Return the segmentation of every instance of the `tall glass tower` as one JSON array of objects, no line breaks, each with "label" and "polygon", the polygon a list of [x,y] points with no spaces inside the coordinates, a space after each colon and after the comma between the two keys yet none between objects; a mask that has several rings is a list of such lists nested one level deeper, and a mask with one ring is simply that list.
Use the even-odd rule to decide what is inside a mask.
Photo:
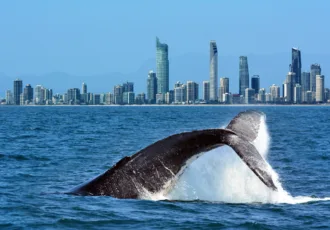
[{"label": "tall glass tower", "polygon": [[150,104],[154,104],[156,102],[157,86],[157,82],[156,73],[155,73],[151,70],[148,75],[147,82],[147,93],[148,101]]},{"label": "tall glass tower", "polygon": [[209,96],[210,90],[209,86],[210,88],[210,82],[208,81],[203,81],[203,100],[207,102],[207,100],[208,102],[210,97]]},{"label": "tall glass tower", "polygon": [[245,89],[248,88],[249,88],[249,76],[248,61],[246,56],[240,56],[239,59],[239,94],[244,96],[245,94]]},{"label": "tall glass tower", "polygon": [[317,75],[316,78],[316,102],[324,102],[324,75]]},{"label": "tall glass tower", "polygon": [[251,79],[251,88],[255,90],[255,94],[257,94],[259,92],[260,86],[260,80],[259,75],[253,75]]},{"label": "tall glass tower", "polygon": [[169,91],[169,70],[168,49],[168,45],[159,41],[158,37],[156,37],[156,66],[157,86],[157,93],[159,94],[163,94],[165,97],[165,93]]},{"label": "tall glass tower", "polygon": [[313,64],[311,65],[310,76],[310,91],[314,92],[315,94],[316,90],[316,75],[321,75],[321,68],[319,64]]},{"label": "tall glass tower", "polygon": [[217,90],[218,85],[217,81],[218,77],[218,54],[216,42],[212,40],[211,42],[210,40],[210,86],[209,84],[210,89],[209,100],[212,101],[217,101],[218,97],[218,88]]},{"label": "tall glass tower", "polygon": [[300,50],[296,48],[292,48],[292,59],[291,68],[291,72],[293,72],[297,75],[294,76],[296,77],[295,82],[297,84],[301,84],[301,54]]},{"label": "tall glass tower", "polygon": [[16,105],[20,105],[20,96],[22,92],[23,94],[23,85],[22,80],[18,79],[17,78],[14,82],[14,104]]},{"label": "tall glass tower", "polygon": [[24,101],[26,101],[26,99],[29,103],[33,101],[33,89],[30,84],[27,84],[25,88],[24,89]]},{"label": "tall glass tower", "polygon": [[220,78],[220,82],[219,95],[218,94],[219,98],[219,102],[224,102],[224,94],[229,93],[229,78],[223,77],[224,78]]},{"label": "tall glass tower", "polygon": [[82,88],[81,93],[83,94],[87,94],[87,84],[83,82],[82,84]]}]

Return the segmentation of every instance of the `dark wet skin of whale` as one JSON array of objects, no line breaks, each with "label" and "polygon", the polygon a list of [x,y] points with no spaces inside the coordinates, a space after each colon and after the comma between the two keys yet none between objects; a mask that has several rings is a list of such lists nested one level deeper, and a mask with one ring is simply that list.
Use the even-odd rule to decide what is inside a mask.
[{"label": "dark wet skin of whale", "polygon": [[268,187],[273,190],[277,189],[272,179],[270,169],[268,165],[252,143],[257,137],[261,121],[264,114],[256,111],[247,111],[239,114],[230,122],[226,129],[211,129],[188,132],[172,135],[145,148],[133,155],[125,157],[118,162],[111,168],[103,174],[88,182],[73,189],[69,194],[80,195],[103,196],[110,196],[118,198],[140,198],[143,192],[146,190],[151,193],[156,193],[164,190],[165,186],[173,185],[182,173],[189,163],[201,154],[224,145],[230,146],[262,182]]}]

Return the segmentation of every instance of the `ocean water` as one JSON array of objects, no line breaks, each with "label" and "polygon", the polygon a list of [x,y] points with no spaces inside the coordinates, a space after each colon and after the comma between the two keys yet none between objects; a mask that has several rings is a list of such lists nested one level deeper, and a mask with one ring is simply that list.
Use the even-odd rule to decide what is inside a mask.
[{"label": "ocean water", "polygon": [[[234,106],[158,106],[86,107],[82,106],[30,107],[0,106],[0,229],[192,229],[219,228],[232,229],[295,229],[330,228],[330,115],[330,106],[258,106],[254,107]],[[207,152],[190,165],[172,190],[165,194],[148,194],[140,200],[124,200],[107,197],[76,196],[63,194],[74,187],[104,172],[123,157],[134,153],[158,140],[179,132],[210,128],[225,127],[237,113],[249,109],[256,109],[265,113],[266,117],[255,145],[273,169],[273,176],[279,189],[276,193],[266,188],[228,146]]]}]

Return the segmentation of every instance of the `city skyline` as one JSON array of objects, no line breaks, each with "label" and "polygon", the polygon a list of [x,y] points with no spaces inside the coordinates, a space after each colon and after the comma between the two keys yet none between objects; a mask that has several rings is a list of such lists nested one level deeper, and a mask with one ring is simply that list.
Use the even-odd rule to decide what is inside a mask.
[{"label": "city skyline", "polygon": [[[161,43],[158,37],[156,37],[156,73],[151,70],[149,71],[146,85],[147,89],[147,98],[144,91],[135,97],[134,88],[134,82],[128,82],[114,86],[113,93],[91,93],[87,91],[87,86],[83,81],[81,91],[77,88],[70,88],[66,93],[53,95],[53,90],[37,85],[35,91],[35,95],[33,98],[33,89],[30,84],[26,85],[23,92],[23,85],[22,80],[18,79],[14,80],[13,93],[9,90],[6,91],[6,97],[5,104],[10,105],[25,105],[34,104],[38,105],[65,104],[133,104],[137,103],[142,104],[151,103],[149,104],[196,103],[201,103],[199,92],[199,84],[190,80],[185,84],[178,82],[174,85],[174,89],[170,89],[169,82],[169,64],[168,45],[165,43]],[[239,90],[238,94],[229,91],[229,78],[225,77],[220,78],[220,86],[217,82],[218,70],[218,53],[215,39],[210,41],[210,81],[203,81],[203,103],[207,103],[216,104],[220,103],[229,104],[249,104],[270,102],[275,103],[321,103],[330,101],[330,90],[324,86],[324,75],[321,75],[321,68],[319,64],[311,64],[310,68],[310,72],[301,72],[301,51],[297,48],[291,48],[291,64],[289,64],[289,71],[282,85],[282,96],[280,96],[280,87],[274,84],[271,87],[268,94],[264,88],[260,89],[260,79],[259,75],[253,75],[251,79],[251,88],[249,75],[248,56],[239,56]]]},{"label": "city skyline", "polygon": [[[315,68],[320,70],[315,72],[316,73],[311,72],[310,80],[310,87],[313,87],[313,84],[312,79],[314,79],[314,83],[316,78],[316,74],[319,74],[321,69],[320,64],[316,63],[312,64],[308,63],[309,67],[309,68],[303,68],[304,72],[301,73],[302,75],[305,73],[310,74],[309,72],[311,67]],[[139,93],[140,92],[145,92],[147,91],[144,83],[145,79],[145,72],[142,77],[140,76],[135,80],[135,84],[138,85],[142,83],[143,86],[141,91],[141,86],[135,87],[138,88]],[[237,81],[236,76],[240,74],[238,74],[234,75],[234,77],[222,75],[223,74],[219,74],[218,79],[218,83],[219,81],[221,77],[228,77],[231,79],[230,84],[231,89],[234,89],[230,92],[235,92],[235,81]],[[199,83],[199,92],[201,93],[203,92],[202,85],[203,80],[207,80],[207,77],[203,79],[203,78],[199,77],[196,81],[193,77],[185,80],[183,80],[183,82],[187,81],[192,80]],[[41,84],[47,86],[48,84],[39,83],[43,81],[37,81],[39,82],[33,84],[34,77],[27,77],[23,76],[18,78],[23,78],[33,85]],[[271,81],[272,83],[277,82],[279,82],[275,85],[281,85],[281,82],[283,82],[283,72],[281,73],[282,77],[281,78],[279,77],[273,81]],[[260,86],[260,88],[267,88],[268,86],[266,82],[265,84],[265,76],[261,76],[262,80]],[[170,77],[170,87],[173,87],[173,82],[184,79],[184,76],[183,78],[179,78],[175,79]],[[5,98],[6,90],[11,89],[11,87],[5,87],[7,88],[3,88],[3,92],[4,93],[0,94],[0,98]],[[52,87],[54,88],[56,93],[61,93],[65,91],[66,91],[66,89],[58,90],[57,91],[57,87]],[[109,91],[109,87],[108,86],[107,90],[94,90],[92,91],[100,93]],[[75,80],[79,84],[83,81],[84,77],[82,77]],[[260,75],[255,71],[249,71],[251,76],[252,75]],[[102,84],[97,84],[98,82],[89,81],[89,85],[95,84],[100,85]],[[304,58],[305,59],[303,60],[308,59],[308,55],[303,54]],[[53,77],[51,78],[56,80],[55,77],[57,73],[55,73]],[[62,84],[63,85],[62,83],[65,83],[65,81],[61,81],[57,82]],[[147,67],[148,71],[152,69],[154,69],[150,67]],[[234,72],[238,72],[236,68],[233,68]],[[12,85],[12,80],[10,77],[10,85]],[[69,77],[65,74],[64,73],[65,79]],[[325,81],[325,87],[327,87],[327,81]],[[77,84],[72,85],[71,83],[72,87],[77,86]],[[248,62],[250,62],[250,58],[248,56]],[[322,70],[322,74],[326,76],[323,71]],[[202,96],[200,93],[199,97],[202,98]],[[124,80],[120,80],[120,82],[126,81]],[[1,83],[0,88],[4,85],[2,84]],[[288,63],[284,64],[288,66]],[[17,77],[13,79],[13,80],[17,79]],[[32,78],[32,81],[28,80]],[[315,97],[315,90],[314,91],[313,90]],[[49,84],[50,85],[55,85],[53,84]],[[60,75],[62,73],[58,73]],[[0,77],[1,79],[1,75],[0,73]],[[220,85],[218,84],[218,88]],[[68,88],[70,87],[66,87],[64,88]],[[221,61],[220,66],[222,63]],[[323,66],[322,69],[324,70]],[[307,70],[308,72],[305,72]],[[235,59],[238,57],[234,58]],[[219,60],[222,61],[224,60]],[[250,64],[249,67],[250,69]],[[112,83],[115,84],[117,83]]]},{"label": "city skyline", "polygon": [[[309,63],[320,63],[325,71],[321,74],[330,75],[326,72],[329,68],[327,61],[330,57],[330,50],[327,45],[326,13],[329,3],[321,0],[316,4],[311,4],[306,1],[266,1],[232,2],[214,1],[211,8],[208,3],[181,1],[173,6],[173,2],[156,3],[151,1],[130,3],[101,1],[97,4],[85,1],[81,3],[77,1],[66,2],[65,1],[47,2],[33,1],[29,3],[10,1],[0,3],[1,18],[0,28],[4,35],[1,39],[0,46],[2,53],[0,57],[0,95],[4,98],[5,90],[12,87],[12,81],[18,78],[26,79],[32,84],[52,85],[55,91],[62,92],[67,88],[75,87],[83,81],[88,82],[91,90],[95,92],[106,91],[105,85],[118,84],[122,81],[135,81],[137,91],[145,91],[144,78],[146,72],[151,69],[156,71],[154,51],[154,40],[157,35],[164,42],[170,46],[171,79],[169,85],[176,83],[174,79],[200,81],[206,79],[205,72],[209,71],[208,48],[211,39],[217,40],[219,66],[218,81],[220,77],[230,77],[232,91],[237,91],[238,84],[236,66],[237,56],[248,56],[250,75],[259,74],[262,80],[261,87],[267,87],[272,84],[282,85],[283,72],[287,72],[290,56],[288,55],[292,47],[297,47],[303,52],[302,71],[310,70]],[[302,17],[296,26],[294,36],[285,36],[292,33],[291,13],[298,10],[302,16],[313,12],[318,12],[318,17]],[[157,14],[159,7],[165,12],[171,11],[171,17],[164,13]],[[323,36],[316,36],[310,31],[322,31]],[[52,78],[66,79],[57,84]],[[195,17],[197,13],[202,13],[203,17]],[[102,84],[91,82],[92,79],[101,82]]]}]

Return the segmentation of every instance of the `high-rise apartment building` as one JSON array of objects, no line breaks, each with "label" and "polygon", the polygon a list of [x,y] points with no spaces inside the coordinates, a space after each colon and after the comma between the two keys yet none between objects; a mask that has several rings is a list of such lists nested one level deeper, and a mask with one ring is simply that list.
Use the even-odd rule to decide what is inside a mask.
[{"label": "high-rise apartment building", "polygon": [[270,102],[276,102],[274,103],[278,102],[278,101],[280,97],[280,87],[274,84],[271,86],[270,87]]},{"label": "high-rise apartment building", "polygon": [[299,104],[301,103],[302,99],[302,88],[300,84],[296,84],[294,88],[294,103]]},{"label": "high-rise apartment building", "polygon": [[179,82],[178,81],[175,85],[174,92],[174,102],[177,103],[183,103],[187,101],[187,89],[186,85],[183,84]]},{"label": "high-rise apartment building", "polygon": [[301,84],[301,54],[300,50],[296,48],[292,48],[292,58],[291,69],[290,71],[294,73],[295,73],[295,83],[297,84]]},{"label": "high-rise apartment building", "polygon": [[245,97],[245,103],[248,104],[252,104],[256,101],[254,100],[255,98],[255,90],[251,88],[246,88],[245,90],[245,94],[244,99]]},{"label": "high-rise apartment building", "polygon": [[123,87],[124,86],[118,85],[114,87],[114,94],[113,92],[114,98],[114,103],[117,104],[122,104],[123,102]]},{"label": "high-rise apartment building", "polygon": [[35,89],[34,90],[34,102],[36,105],[40,105],[44,103],[44,94],[43,87],[40,85],[36,85]]},{"label": "high-rise apartment building", "polygon": [[313,93],[312,91],[307,91],[306,94],[306,102],[310,104],[313,103],[313,95],[312,97]]},{"label": "high-rise apartment building", "polygon": [[68,89],[67,94],[67,98],[68,104],[72,104],[77,105],[75,104],[80,104],[80,90],[77,88],[70,88],[72,89]]},{"label": "high-rise apartment building", "polygon": [[232,95],[230,93],[227,93],[223,94],[223,103],[226,104],[231,104],[232,102]]},{"label": "high-rise apartment building", "polygon": [[210,100],[210,82],[208,81],[203,81],[203,100],[207,102]]},{"label": "high-rise apartment building", "polygon": [[134,92],[134,83],[132,82],[125,82],[127,83],[123,83],[123,92]]},{"label": "high-rise apartment building", "polygon": [[316,102],[320,103],[323,102],[324,102],[324,75],[316,75],[316,94],[315,98]]},{"label": "high-rise apartment building", "polygon": [[258,98],[258,102],[263,103],[267,102],[266,101],[266,92],[265,88],[261,88],[260,90],[259,88]]},{"label": "high-rise apartment building", "polygon": [[165,93],[169,91],[169,70],[168,49],[168,45],[164,43],[161,43],[157,37],[156,39],[156,63],[157,89],[157,93],[159,94],[163,94],[163,98],[165,95]]},{"label": "high-rise apartment building", "polygon": [[210,42],[210,101],[214,101],[213,102],[218,100],[217,89],[218,85],[217,81],[218,77],[218,54],[216,42],[213,40],[211,41]]},{"label": "high-rise apartment building", "polygon": [[22,94],[23,90],[23,84],[22,80],[18,79],[17,78],[14,82],[14,104],[16,105],[20,105],[20,95]]},{"label": "high-rise apartment building", "polygon": [[93,97],[93,105],[99,105],[101,102],[101,95],[99,94],[94,94]]},{"label": "high-rise apartment building", "polygon": [[13,96],[11,90],[7,90],[6,93],[6,104],[8,105],[12,105],[13,103]]},{"label": "high-rise apartment building", "polygon": [[135,99],[135,104],[146,104],[147,100],[146,102],[146,97],[145,93],[140,93],[142,94],[137,94],[137,95]]},{"label": "high-rise apartment building", "polygon": [[81,95],[80,100],[81,104],[86,104],[90,103],[88,101],[87,84],[83,82],[82,85],[81,91]]},{"label": "high-rise apartment building", "polygon": [[33,102],[33,89],[30,84],[27,84],[25,88],[24,89],[24,101],[27,101],[29,103]]},{"label": "high-rise apartment building", "polygon": [[296,82],[295,82],[297,78],[296,79],[296,74],[293,72],[289,72],[287,75],[286,80],[284,84],[284,96],[285,102],[292,103],[293,103],[294,99],[294,88],[296,84]]},{"label": "high-rise apartment building", "polygon": [[321,68],[319,64],[312,64],[310,68],[310,91],[311,91],[315,93],[316,91],[316,75],[321,75]]},{"label": "high-rise apartment building", "polygon": [[82,88],[81,93],[83,94],[87,94],[87,84],[83,82],[82,84]]},{"label": "high-rise apartment building", "polygon": [[187,81],[187,102],[190,103],[194,103],[198,98],[198,93],[199,95],[198,88],[199,87],[197,83],[192,81]]},{"label": "high-rise apartment building", "polygon": [[302,91],[305,91],[306,92],[310,90],[310,72],[302,72],[301,79],[301,83]]},{"label": "high-rise apartment building", "polygon": [[224,78],[220,78],[219,96],[219,102],[224,102],[224,94],[229,93],[229,78],[223,77]]},{"label": "high-rise apartment building", "polygon": [[255,94],[258,94],[259,93],[260,85],[260,80],[259,75],[253,75],[251,78],[251,89],[252,87],[255,91]]},{"label": "high-rise apartment building", "polygon": [[239,94],[244,96],[245,94],[245,89],[249,88],[249,76],[248,61],[246,56],[240,56],[239,59]]},{"label": "high-rise apartment building", "polygon": [[301,98],[303,102],[306,102],[307,98],[306,97],[306,92],[310,90],[310,72],[302,72],[301,79],[301,92],[302,98]]},{"label": "high-rise apartment building", "polygon": [[155,73],[151,70],[150,72],[149,70],[147,81],[147,93],[148,101],[151,105],[152,104],[156,103],[157,85],[157,82],[156,73]]},{"label": "high-rise apartment building", "polygon": [[166,93],[165,96],[165,103],[168,104],[172,104],[172,103],[174,100],[174,90],[168,90],[170,91]]}]

